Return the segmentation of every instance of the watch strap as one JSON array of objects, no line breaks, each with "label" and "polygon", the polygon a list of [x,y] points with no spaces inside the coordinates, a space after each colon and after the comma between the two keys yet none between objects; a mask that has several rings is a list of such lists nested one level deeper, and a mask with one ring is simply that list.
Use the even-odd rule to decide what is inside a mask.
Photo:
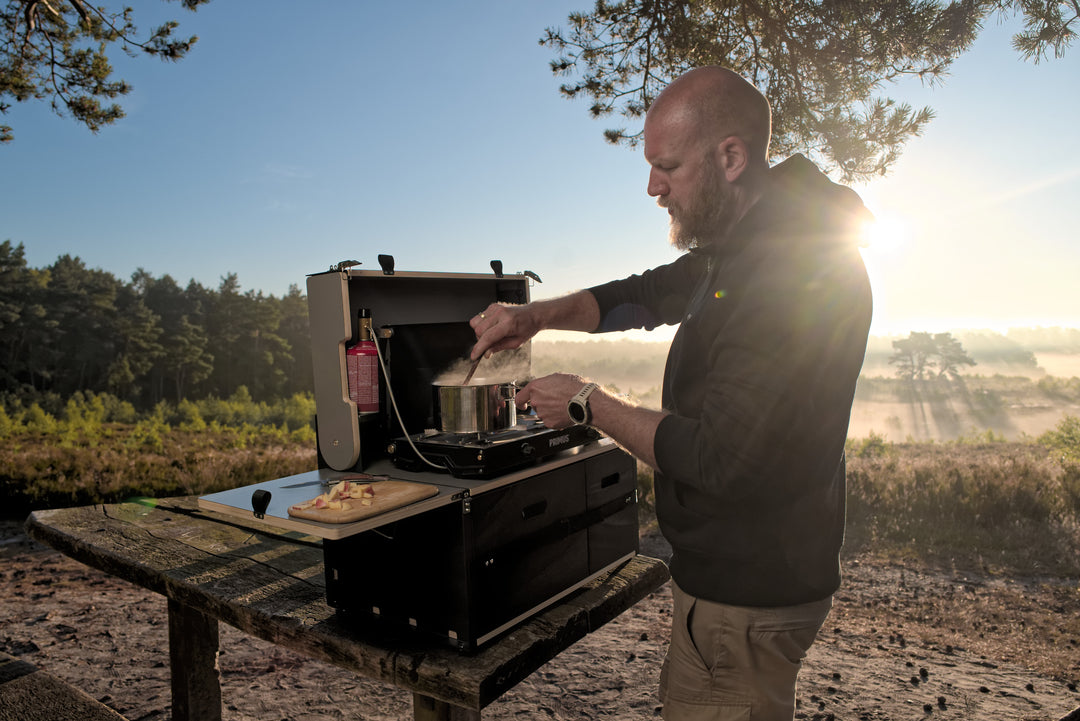
[{"label": "watch strap", "polygon": [[[599,387],[596,383],[591,382],[584,385],[580,391],[568,401],[568,415],[573,422],[578,425],[590,425],[592,418],[591,410],[588,403],[590,395]],[[575,415],[575,411],[580,411],[580,417]]]}]

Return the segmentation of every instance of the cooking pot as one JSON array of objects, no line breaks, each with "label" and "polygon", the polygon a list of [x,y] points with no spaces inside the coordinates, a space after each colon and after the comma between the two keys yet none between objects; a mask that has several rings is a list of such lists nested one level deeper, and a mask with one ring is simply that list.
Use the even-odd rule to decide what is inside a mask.
[{"label": "cooking pot", "polygon": [[517,424],[515,400],[517,386],[515,382],[492,383],[474,382],[468,385],[433,384],[434,403],[440,431],[450,433],[467,433],[497,431],[512,427]]}]

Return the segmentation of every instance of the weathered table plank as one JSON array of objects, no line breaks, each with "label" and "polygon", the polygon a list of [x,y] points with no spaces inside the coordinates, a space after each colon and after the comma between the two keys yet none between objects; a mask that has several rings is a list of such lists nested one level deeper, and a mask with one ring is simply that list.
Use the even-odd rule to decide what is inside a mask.
[{"label": "weathered table plank", "polygon": [[82,691],[39,669],[31,663],[0,651],[0,721],[126,721],[123,716],[94,699]]},{"label": "weathered table plank", "polygon": [[[33,512],[26,523],[30,536],[84,563],[166,596],[179,621],[191,623],[191,612],[226,623],[255,636],[368,677],[375,678],[447,705],[456,713],[477,712],[570,645],[603,625],[662,585],[669,578],[666,566],[659,560],[639,556],[544,611],[470,657],[417,640],[373,641],[343,623],[326,602],[322,551],[316,539],[263,526],[255,533],[224,516],[199,510],[194,497],[161,500],[152,506],[131,503]],[[435,707],[430,718],[450,718],[448,713]],[[198,650],[203,659],[199,673],[207,673],[206,649]]]}]

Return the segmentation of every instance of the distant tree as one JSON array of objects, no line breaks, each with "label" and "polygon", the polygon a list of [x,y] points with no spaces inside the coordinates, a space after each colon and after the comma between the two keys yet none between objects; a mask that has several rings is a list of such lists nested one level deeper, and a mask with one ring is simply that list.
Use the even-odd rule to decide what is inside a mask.
[{"label": "distant tree", "polygon": [[172,351],[170,346],[178,331],[180,317],[187,311],[182,290],[171,276],[165,275],[157,279],[140,267],[132,276],[131,283],[148,308],[158,316],[162,331],[161,343],[163,352],[155,361],[149,373],[149,378],[144,390],[150,403],[157,403],[165,398],[165,389],[169,376],[165,368]]},{"label": "distant tree", "polygon": [[201,357],[211,365],[208,373],[194,372],[185,376],[184,385],[184,397],[203,398],[210,394],[221,395],[214,389],[211,378],[215,368],[222,362],[220,349],[212,337],[210,316],[211,310],[215,305],[218,297],[216,292],[191,279],[183,292],[184,306],[189,322],[202,333],[202,340],[192,339],[196,344],[200,343],[205,354]]},{"label": "distant tree", "polygon": [[66,397],[79,390],[104,391],[110,367],[116,355],[116,302],[121,282],[105,271],[87,268],[81,259],[64,254],[48,268],[47,292],[42,296],[49,331],[41,339],[39,347],[34,349],[35,362],[32,370],[40,380],[40,386]]},{"label": "distant tree", "polygon": [[277,299],[262,292],[249,291],[245,296],[252,324],[249,343],[245,344],[241,362],[251,375],[246,383],[260,400],[285,395],[285,388],[288,380],[286,372],[294,360],[292,348],[280,334],[281,306]]},{"label": "distant tree", "polygon": [[977,358],[984,364],[1002,364],[1018,369],[1025,368],[1033,370],[1038,368],[1038,360],[1034,352],[1014,339],[1011,332],[1007,335],[987,330],[966,331],[959,334],[959,339],[972,357]]},{"label": "distant tree", "polygon": [[1008,338],[1016,342],[1020,345],[1037,353],[1080,353],[1080,329],[1072,328],[1051,327],[1045,328],[1040,327],[1036,328],[1013,328],[1008,331]]},{"label": "distant tree", "polygon": [[209,289],[192,280],[183,289],[168,275],[156,278],[139,268],[127,284],[103,270],[88,268],[81,259],[63,254],[50,266],[40,270],[27,267],[23,246],[6,241],[0,244],[0,400],[49,398],[51,404],[80,392],[107,393],[145,409],[174,396],[177,403],[188,398],[230,398],[240,389],[262,402],[310,391],[312,378],[307,300],[295,284],[282,299],[251,290],[242,294],[236,274],[225,275],[218,289]]},{"label": "distant tree", "polygon": [[896,374],[900,377],[908,380],[925,379],[929,362],[934,352],[934,343],[932,335],[926,332],[910,332],[908,339],[896,340],[892,342],[895,353],[889,358],[889,363],[897,366]]},{"label": "distant tree", "polygon": [[281,320],[280,310],[275,299],[260,292],[241,293],[238,277],[233,272],[223,277],[216,294],[212,297],[206,318],[206,326],[210,348],[214,349],[215,360],[214,369],[208,380],[211,392],[219,397],[230,397],[240,385],[245,385],[256,398],[263,399],[276,396],[282,392],[286,381],[285,368],[292,359],[292,349],[278,333]]},{"label": "distant tree", "polygon": [[896,367],[896,375],[909,381],[922,380],[932,377],[940,378],[946,376],[957,379],[961,365],[975,366],[976,362],[970,358],[960,342],[949,333],[911,332],[908,338],[892,341],[895,352],[888,361]]},{"label": "distant tree", "polygon": [[[560,88],[565,97],[590,99],[589,113],[597,118],[617,113],[632,121],[642,117],[657,94],[670,80],[692,67],[713,64],[725,65],[752,81],[768,98],[773,108],[774,134],[772,152],[776,158],[803,151],[830,170],[839,169],[845,180],[865,179],[888,172],[908,139],[918,135],[933,116],[930,108],[915,110],[881,94],[882,84],[913,76],[929,84],[941,82],[955,59],[969,48],[990,15],[1016,12],[1024,17],[1025,29],[1013,38],[1013,47],[1025,58],[1038,62],[1050,53],[1061,58],[1080,26],[1080,5],[1074,0],[960,0],[946,3],[935,0],[790,0],[768,3],[724,0],[597,0],[591,12],[571,13],[568,29],[548,29],[540,42],[559,53],[550,65],[555,74],[576,76]],[[609,142],[637,144],[641,131],[622,128],[604,131]]]},{"label": "distant tree", "polygon": [[41,338],[44,328],[46,311],[41,303],[48,276],[47,272],[29,268],[25,259],[25,250],[23,244],[15,246],[8,239],[0,243],[0,388],[14,390],[22,385],[31,383],[31,352]]},{"label": "distant tree", "polygon": [[209,377],[213,369],[214,356],[207,350],[208,340],[203,328],[190,322],[187,315],[180,317],[179,325],[176,332],[167,338],[166,351],[163,365],[173,382],[177,401],[183,400],[189,387],[197,384]]},{"label": "distant tree", "polygon": [[288,396],[298,393],[313,391],[313,370],[311,354],[310,329],[307,299],[296,284],[292,284],[278,303],[280,320],[279,333],[290,349],[289,356],[280,358],[280,365],[286,379],[283,395]]},{"label": "distant tree", "polygon": [[151,404],[166,398],[165,386],[170,386],[175,402],[183,400],[190,387],[206,378],[212,369],[213,356],[207,351],[207,338],[201,324],[193,324],[190,319],[200,315],[200,301],[192,298],[167,274],[156,280],[142,268],[133,275],[132,284],[138,291],[146,304],[160,319],[162,334],[160,341],[161,352],[155,356],[149,375],[149,382],[144,389]]},{"label": "distant tree", "polygon": [[126,285],[119,289],[116,305],[115,321],[113,325],[115,354],[108,367],[106,387],[110,393],[124,400],[136,400],[144,386],[140,382],[151,370],[158,359],[164,355],[165,349],[160,340],[163,332],[158,315],[148,308],[136,286]]},{"label": "distant tree", "polygon": [[[10,107],[9,99],[18,102],[49,99],[53,110],[61,116],[69,115],[95,132],[123,117],[124,113],[118,103],[102,104],[130,92],[131,87],[126,81],[113,79],[108,54],[116,43],[130,56],[140,52],[171,61],[181,60],[197,40],[195,36],[183,40],[172,37],[178,22],[168,21],[140,40],[130,7],[114,10],[92,4],[87,0],[5,0],[0,5],[0,114],[6,114]],[[184,8],[193,11],[210,0],[179,0]],[[0,125],[0,142],[10,142],[13,136],[11,126]]]},{"label": "distant tree", "polygon": [[234,272],[222,277],[216,293],[211,298],[206,313],[206,329],[210,345],[214,348],[215,358],[214,368],[209,379],[211,393],[221,398],[229,397],[238,386],[244,384],[249,374],[239,368],[241,357],[246,354],[243,345],[250,336],[250,324],[244,316],[246,308],[238,277]]},{"label": "distant tree", "polygon": [[937,377],[949,376],[954,379],[959,378],[960,366],[973,366],[977,364],[964,349],[960,341],[948,333],[936,333],[933,338],[935,350],[933,358],[933,364],[937,369]]}]

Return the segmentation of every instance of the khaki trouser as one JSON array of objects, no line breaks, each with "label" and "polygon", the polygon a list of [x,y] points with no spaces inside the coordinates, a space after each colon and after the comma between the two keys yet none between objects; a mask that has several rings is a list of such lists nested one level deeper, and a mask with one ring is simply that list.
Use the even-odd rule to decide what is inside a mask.
[{"label": "khaki trouser", "polygon": [[665,721],[791,721],[794,715],[796,678],[803,659],[832,607],[832,598],[793,607],[767,608],[732,606],[696,598],[685,593],[672,581],[674,605],[670,648],[661,673],[660,694]]}]

